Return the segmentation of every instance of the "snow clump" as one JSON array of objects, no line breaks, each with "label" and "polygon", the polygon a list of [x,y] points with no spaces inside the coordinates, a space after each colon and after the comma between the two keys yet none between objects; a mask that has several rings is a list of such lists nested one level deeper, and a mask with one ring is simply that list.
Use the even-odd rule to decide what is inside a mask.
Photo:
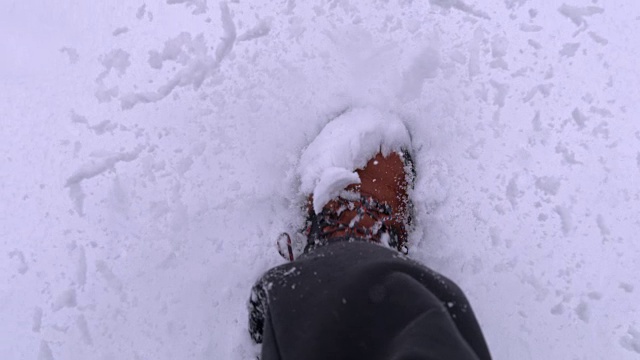
[{"label": "snow clump", "polygon": [[365,166],[369,159],[379,152],[386,156],[391,153],[410,148],[411,141],[409,133],[403,122],[395,114],[371,108],[360,108],[348,111],[342,114],[327,124],[321,132],[302,154],[298,170],[301,180],[301,192],[308,194],[313,194],[314,212],[319,213],[327,202],[338,195],[349,184],[361,183],[359,177],[354,171]]}]

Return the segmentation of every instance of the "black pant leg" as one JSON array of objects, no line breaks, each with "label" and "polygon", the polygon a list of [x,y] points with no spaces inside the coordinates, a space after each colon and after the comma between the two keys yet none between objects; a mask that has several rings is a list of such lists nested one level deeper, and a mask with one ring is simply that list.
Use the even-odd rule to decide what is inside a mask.
[{"label": "black pant leg", "polygon": [[441,275],[387,248],[363,242],[340,242],[316,249],[295,261],[270,270],[255,286],[252,293],[250,326],[255,339],[263,343],[262,360],[285,359],[490,359],[489,352],[472,310],[462,291],[452,282]]}]

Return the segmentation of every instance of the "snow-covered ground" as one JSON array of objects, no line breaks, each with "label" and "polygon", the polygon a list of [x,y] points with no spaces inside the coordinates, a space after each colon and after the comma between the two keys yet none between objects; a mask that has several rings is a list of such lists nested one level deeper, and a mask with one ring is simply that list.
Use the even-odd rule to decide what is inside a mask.
[{"label": "snow-covered ground", "polygon": [[418,212],[416,229],[411,236],[410,255],[459,282],[471,299],[495,359],[640,359],[640,144],[640,40],[640,4],[634,1],[573,0],[565,3],[518,0],[486,2],[475,0],[325,0],[231,1],[181,0],[120,2],[4,0],[0,20],[0,359],[252,359],[258,351],[248,336],[246,302],[251,284],[268,268],[282,262],[274,244],[280,232],[295,230],[301,219],[296,165],[303,150],[331,117],[350,106],[370,105],[399,114],[411,129],[419,174],[414,196]]}]

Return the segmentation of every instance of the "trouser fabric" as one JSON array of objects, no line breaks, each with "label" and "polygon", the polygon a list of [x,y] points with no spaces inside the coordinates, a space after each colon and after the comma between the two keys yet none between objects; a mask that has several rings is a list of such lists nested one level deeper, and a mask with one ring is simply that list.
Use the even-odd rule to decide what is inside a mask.
[{"label": "trouser fabric", "polygon": [[250,331],[255,341],[262,343],[261,360],[365,359],[383,359],[406,360],[415,359],[490,360],[490,354],[480,328],[469,303],[460,288],[449,279],[395,251],[376,244],[357,241],[332,243],[304,254],[295,261],[271,269],[253,287],[250,302]]}]

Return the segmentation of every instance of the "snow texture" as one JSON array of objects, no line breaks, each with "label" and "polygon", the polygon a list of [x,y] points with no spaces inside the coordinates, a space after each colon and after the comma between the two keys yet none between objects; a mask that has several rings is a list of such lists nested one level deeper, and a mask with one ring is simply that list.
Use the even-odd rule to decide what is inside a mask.
[{"label": "snow texture", "polygon": [[[637,240],[640,229],[640,81],[639,2],[578,0],[564,2],[520,0],[341,1],[337,0],[236,1],[178,0],[124,2],[40,1],[5,0],[0,13],[0,304],[0,359],[255,359],[260,349],[249,339],[246,306],[252,284],[266,270],[283,262],[275,246],[280,233],[296,234],[304,220],[304,204],[310,193],[323,202],[357,179],[354,171],[382,140],[387,152],[407,144],[410,132],[417,175],[413,192],[415,220],[409,239],[409,256],[455,280],[469,297],[495,359],[638,359],[640,352],[640,247]],[[344,121],[334,136],[325,135]]]},{"label": "snow texture", "polygon": [[360,183],[360,179],[355,170],[364,167],[368,161],[380,151],[386,157],[392,152],[400,152],[404,149],[411,150],[410,134],[402,122],[396,115],[371,108],[352,109],[330,121],[302,154],[298,171],[301,179],[301,192],[308,194],[313,194],[313,205],[315,213],[320,213],[325,204],[340,193],[348,184]]},{"label": "snow texture", "polygon": [[442,7],[446,9],[453,8],[470,14],[482,18],[489,19],[489,16],[485,12],[478,10],[467,4],[461,0],[430,0],[430,4]]},{"label": "snow texture", "polygon": [[266,19],[260,20],[256,26],[246,31],[242,34],[237,37],[237,42],[251,40],[266,36],[268,35],[271,29],[270,19]]},{"label": "snow texture", "polygon": [[569,18],[576,26],[586,25],[585,17],[588,17],[597,14],[603,13],[604,9],[599,7],[593,6],[589,6],[581,7],[564,4],[559,8],[560,13]]},{"label": "snow texture", "polygon": [[628,330],[628,334],[624,336],[620,339],[620,343],[622,347],[632,352],[640,354],[640,331],[639,331],[631,327]]}]

